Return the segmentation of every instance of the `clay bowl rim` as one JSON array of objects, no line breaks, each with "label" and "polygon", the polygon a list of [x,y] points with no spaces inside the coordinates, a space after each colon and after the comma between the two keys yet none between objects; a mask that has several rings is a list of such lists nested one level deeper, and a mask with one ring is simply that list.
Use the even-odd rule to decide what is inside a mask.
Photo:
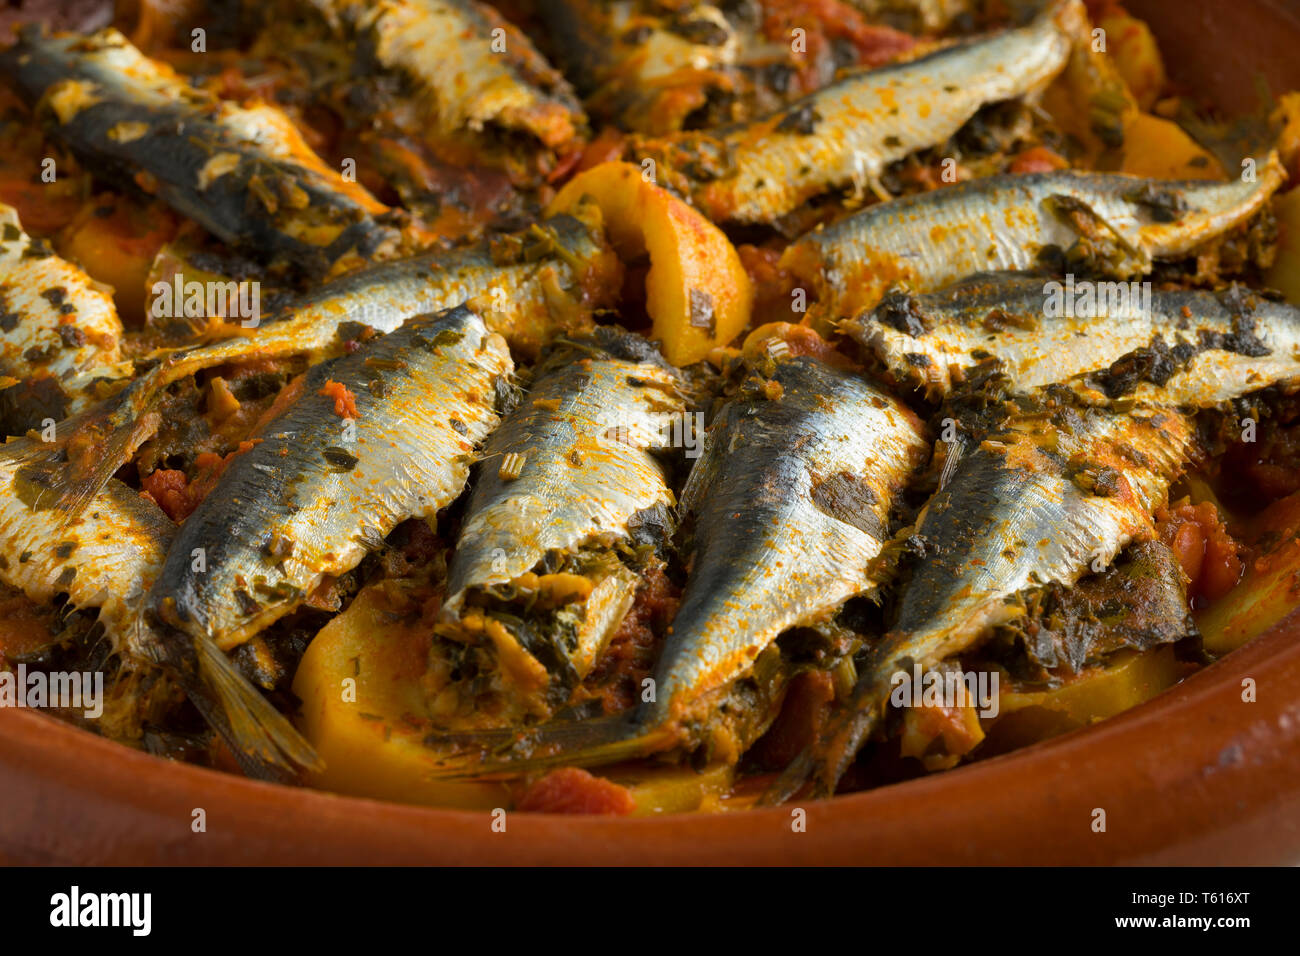
[{"label": "clay bowl rim", "polygon": [[[0,819],[0,858],[8,851],[18,861],[166,863],[630,864],[995,863],[1239,862],[1276,863],[1300,860],[1300,703],[1286,693],[1300,678],[1300,613],[1299,608],[1273,629],[1133,709],[1086,728],[956,769],[824,801],[809,800],[771,809],[622,818],[507,813],[507,835],[491,832],[490,813],[413,805],[270,784],[144,754],[34,711],[0,710],[0,780],[5,782],[8,823]],[[1256,680],[1259,700],[1225,720],[1226,706],[1239,703],[1245,677]],[[189,829],[192,808],[201,806],[222,829],[196,835]],[[792,831],[792,807],[806,810],[806,831]],[[1107,833],[1091,826],[1098,806],[1110,813]],[[98,807],[102,821],[85,832]]]}]

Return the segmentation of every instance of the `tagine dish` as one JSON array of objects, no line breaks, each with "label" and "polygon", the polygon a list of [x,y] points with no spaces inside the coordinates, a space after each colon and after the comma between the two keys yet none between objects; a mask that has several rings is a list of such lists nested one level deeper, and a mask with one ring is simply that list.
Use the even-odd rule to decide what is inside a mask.
[{"label": "tagine dish", "polygon": [[1263,89],[1255,111],[1229,117],[1172,84],[1149,27],[1114,0],[273,0],[269,3],[139,1],[105,17],[16,25],[0,55],[0,676],[0,706],[40,708],[130,749],[287,785],[440,807],[628,815],[728,811],[859,791],[960,767],[1095,724],[1154,697],[1271,628],[1300,603],[1300,201],[1300,93]]}]

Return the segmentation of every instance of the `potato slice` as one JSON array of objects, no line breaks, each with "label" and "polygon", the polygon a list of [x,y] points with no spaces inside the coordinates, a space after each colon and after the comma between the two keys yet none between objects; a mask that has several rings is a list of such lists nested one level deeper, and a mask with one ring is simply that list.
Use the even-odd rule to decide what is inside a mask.
[{"label": "potato slice", "polygon": [[428,629],[395,621],[387,584],[364,589],[345,612],[326,624],[310,645],[295,676],[293,689],[303,703],[300,727],[325,762],[325,769],[310,781],[315,787],[340,793],[410,803],[473,809],[509,808],[512,802],[509,787],[497,782],[448,782],[428,779],[437,754],[422,742],[427,730],[423,723],[430,691],[422,679],[427,671]]},{"label": "potato slice", "polygon": [[1126,174],[1159,179],[1191,179],[1220,180],[1228,178],[1218,160],[1202,148],[1174,122],[1142,112],[1130,111],[1125,114],[1123,121],[1124,136],[1123,159],[1120,171]]},{"label": "potato slice", "polygon": [[1177,669],[1172,646],[1168,645],[1145,652],[1122,651],[1106,664],[1085,672],[1060,687],[1041,691],[1006,691],[999,696],[999,716],[1031,708],[1040,708],[1058,712],[1079,726],[1120,713],[1144,701],[1174,683],[1177,678]]},{"label": "potato slice", "polygon": [[658,767],[612,768],[599,774],[631,791],[636,803],[632,816],[643,816],[717,809],[716,803],[729,791],[734,779],[734,767],[726,764],[716,764],[699,771],[686,767]]},{"label": "potato slice", "polygon": [[1100,19],[1098,26],[1105,31],[1107,51],[1114,59],[1120,75],[1142,109],[1149,110],[1154,105],[1166,83],[1167,77],[1161,54],[1154,36],[1146,23],[1116,7]]},{"label": "potato slice", "polygon": [[648,253],[651,265],[646,281],[646,310],[653,323],[652,337],[660,342],[667,361],[679,367],[703,360],[713,348],[726,345],[744,330],[750,319],[754,291],[736,250],[721,230],[697,211],[655,183],[645,181],[638,165],[609,161],[579,174],[558,193],[548,209],[548,215],[573,211],[585,195],[595,201],[602,212],[610,242],[626,262]]},{"label": "potato slice", "polygon": [[139,325],[145,318],[150,299],[148,279],[156,254],[176,232],[176,223],[171,214],[157,203],[144,207],[102,195],[85,204],[75,219],[61,232],[57,245],[62,256],[79,263],[94,280],[112,287],[114,300],[123,321],[129,325]]},{"label": "potato slice", "polygon": [[1287,167],[1289,181],[1294,184],[1300,177],[1300,91],[1289,91],[1279,96],[1277,101],[1278,105],[1271,115],[1270,121],[1279,126],[1281,130],[1277,138],[1276,148],[1283,163]]},{"label": "potato slice", "polygon": [[987,753],[1000,753],[1053,737],[1125,711],[1155,696],[1178,681],[1180,668],[1171,645],[1165,645],[1145,652],[1121,651],[1106,665],[1085,673],[1058,688],[1039,691],[1004,690],[999,697],[999,714],[989,720]]},{"label": "potato slice", "polygon": [[1277,219],[1279,234],[1275,261],[1266,278],[1267,285],[1279,290],[1292,305],[1300,305],[1300,188],[1290,190],[1275,201],[1273,208]]},{"label": "potato slice", "polygon": [[[324,627],[309,646],[295,677],[293,688],[303,703],[300,728],[322,757],[326,768],[310,780],[313,786],[339,793],[410,803],[469,809],[511,808],[524,785],[522,780],[484,782],[431,780],[428,775],[439,755],[423,743],[429,697],[438,690],[427,685],[428,627],[406,623],[400,584],[392,582],[363,589],[348,609]],[[629,765],[596,772],[629,789],[636,802],[635,816],[705,810],[727,792],[733,780],[734,768],[718,764],[699,772],[687,767]]]}]

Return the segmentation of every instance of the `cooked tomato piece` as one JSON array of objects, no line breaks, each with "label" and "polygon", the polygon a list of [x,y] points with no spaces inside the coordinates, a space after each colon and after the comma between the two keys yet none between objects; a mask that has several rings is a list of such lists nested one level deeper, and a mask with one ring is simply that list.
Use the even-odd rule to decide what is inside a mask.
[{"label": "cooked tomato piece", "polygon": [[1214,601],[1232,589],[1240,578],[1244,568],[1239,545],[1228,532],[1221,515],[1213,502],[1205,501],[1195,505],[1184,501],[1157,515],[1161,539],[1173,550],[1189,580],[1189,597],[1193,600]]},{"label": "cooked tomato piece", "polygon": [[578,814],[628,815],[636,809],[635,799],[629,790],[608,780],[597,777],[585,770],[573,767],[565,767],[551,771],[531,785],[516,806],[520,812]]}]

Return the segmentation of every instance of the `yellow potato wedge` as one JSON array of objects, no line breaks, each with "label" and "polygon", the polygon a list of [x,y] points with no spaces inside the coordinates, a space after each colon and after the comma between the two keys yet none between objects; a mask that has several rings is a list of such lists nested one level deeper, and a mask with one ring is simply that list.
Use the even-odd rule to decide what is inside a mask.
[{"label": "yellow potato wedge", "polygon": [[644,816],[695,811],[704,808],[707,803],[718,800],[730,789],[734,779],[734,766],[718,764],[699,771],[686,767],[613,768],[599,774],[629,790],[637,803],[633,816]]},{"label": "yellow potato wedge", "polygon": [[394,621],[385,584],[362,590],[348,609],[324,627],[310,645],[295,676],[294,693],[303,701],[300,728],[325,762],[325,769],[310,781],[316,787],[340,793],[403,802],[471,809],[509,808],[512,804],[511,793],[504,783],[434,781],[427,777],[437,755],[422,743],[427,730],[422,724],[429,690],[421,682],[427,666],[428,630]]},{"label": "yellow potato wedge", "polygon": [[1145,22],[1116,8],[1098,21],[1098,26],[1105,31],[1107,51],[1114,59],[1119,73],[1142,109],[1150,110],[1166,84],[1166,73],[1161,54],[1153,34]]},{"label": "yellow potato wedge", "polygon": [[653,323],[652,337],[660,342],[665,357],[672,365],[685,366],[704,359],[712,349],[726,345],[744,330],[750,319],[753,300],[752,284],[733,245],[716,225],[665,189],[643,178],[641,168],[629,163],[609,161],[579,174],[556,195],[547,214],[570,212],[587,196],[600,208],[611,243],[626,262],[648,254],[651,266],[646,280],[646,310]]},{"label": "yellow potato wedge", "polygon": [[999,695],[999,714],[989,719],[988,739],[992,752],[1001,752],[1044,740],[1117,714],[1149,699],[1178,681],[1182,673],[1171,646],[1163,646],[1144,652],[1122,651],[1105,666],[1083,674],[1058,688],[1039,691],[1020,691],[1006,689]]},{"label": "yellow potato wedge", "polygon": [[1274,263],[1266,277],[1266,284],[1280,291],[1291,304],[1300,306],[1300,189],[1293,189],[1274,201],[1273,209],[1277,220],[1279,236]]},{"label": "yellow potato wedge", "polygon": [[[348,609],[323,628],[308,648],[294,680],[294,691],[303,702],[300,728],[325,762],[325,769],[310,781],[314,786],[339,793],[404,802],[469,809],[511,808],[526,786],[523,780],[483,782],[431,780],[428,775],[438,755],[423,743],[429,697],[436,689],[425,684],[429,630],[394,613],[402,598],[392,599],[390,589],[401,585],[389,582],[362,590]],[[599,773],[630,791],[636,802],[635,816],[694,811],[726,794],[734,778],[734,767],[717,764],[700,772],[687,767],[625,765]]]},{"label": "yellow potato wedge", "polygon": [[[929,772],[950,769],[962,761],[963,756],[975,748],[985,737],[976,705],[965,704],[954,708],[910,707],[905,710],[899,752],[901,756],[918,758]],[[936,741],[941,741],[941,746],[937,752],[933,748]]]},{"label": "yellow potato wedge", "polygon": [[1281,95],[1278,99],[1278,105],[1271,115],[1271,121],[1280,128],[1276,146],[1278,154],[1287,169],[1290,180],[1294,183],[1300,176],[1300,91],[1291,91]]},{"label": "yellow potato wedge", "polygon": [[1144,112],[1128,111],[1123,118],[1124,141],[1122,165],[1120,171],[1130,175],[1161,179],[1194,179],[1221,180],[1227,178],[1218,160],[1202,148],[1174,122]]}]

